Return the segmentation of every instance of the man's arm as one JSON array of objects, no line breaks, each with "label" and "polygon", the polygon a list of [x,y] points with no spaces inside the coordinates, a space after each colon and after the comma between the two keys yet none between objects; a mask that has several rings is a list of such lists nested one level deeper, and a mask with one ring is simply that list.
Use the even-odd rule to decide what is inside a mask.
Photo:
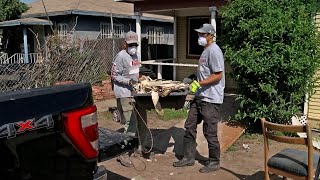
[{"label": "man's arm", "polygon": [[130,79],[122,75],[123,73],[124,67],[122,65],[121,61],[121,57],[117,56],[113,62],[111,74],[111,78],[115,81],[121,84],[128,85],[129,85]]},{"label": "man's arm", "polygon": [[216,72],[212,74],[206,79],[203,79],[205,80],[199,82],[200,86],[204,86],[211,85],[221,80],[222,78],[222,72],[220,71],[221,72]]}]

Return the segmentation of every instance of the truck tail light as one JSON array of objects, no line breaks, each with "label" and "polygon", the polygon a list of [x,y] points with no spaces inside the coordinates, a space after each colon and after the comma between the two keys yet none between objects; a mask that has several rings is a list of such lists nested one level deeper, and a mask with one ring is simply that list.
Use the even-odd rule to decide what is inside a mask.
[{"label": "truck tail light", "polygon": [[93,159],[97,157],[99,152],[98,131],[97,112],[96,114],[97,109],[95,105],[75,110],[63,114],[63,120],[64,130],[66,135],[73,144],[82,154],[85,158],[89,159]]}]

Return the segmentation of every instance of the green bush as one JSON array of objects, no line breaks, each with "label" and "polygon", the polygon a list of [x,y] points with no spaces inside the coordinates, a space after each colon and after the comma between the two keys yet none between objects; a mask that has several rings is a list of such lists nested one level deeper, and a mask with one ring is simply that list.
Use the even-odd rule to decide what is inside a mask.
[{"label": "green bush", "polygon": [[262,117],[266,117],[274,122],[283,123],[287,123],[293,113],[301,112],[306,92],[312,89],[315,80],[314,75],[319,66],[318,47],[318,39],[314,22],[314,17],[316,10],[316,0],[305,1],[299,0],[233,0],[219,12],[222,18],[222,30],[221,43],[225,52],[225,59],[230,62],[233,72],[233,78],[238,82],[241,95],[240,99],[240,109],[234,117],[235,120],[243,120],[250,123],[254,122]]}]

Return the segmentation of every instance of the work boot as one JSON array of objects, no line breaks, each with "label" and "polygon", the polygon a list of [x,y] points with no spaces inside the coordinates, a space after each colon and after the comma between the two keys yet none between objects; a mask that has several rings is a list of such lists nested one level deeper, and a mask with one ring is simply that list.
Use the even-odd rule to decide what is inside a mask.
[{"label": "work boot", "polygon": [[131,160],[130,159],[129,153],[124,153],[126,154],[123,154],[119,156],[118,155],[117,161],[121,163],[123,166],[128,167],[133,167],[133,164]]},{"label": "work boot", "polygon": [[176,167],[193,166],[195,162],[196,144],[191,138],[191,140],[189,139],[184,138],[184,144],[183,148],[184,152],[184,157],[180,160],[176,162],[173,163],[173,166]]},{"label": "work boot", "polygon": [[216,148],[218,149],[209,149],[209,160],[206,165],[207,166],[202,167],[199,171],[202,173],[209,173],[217,170],[220,169],[220,148]]}]

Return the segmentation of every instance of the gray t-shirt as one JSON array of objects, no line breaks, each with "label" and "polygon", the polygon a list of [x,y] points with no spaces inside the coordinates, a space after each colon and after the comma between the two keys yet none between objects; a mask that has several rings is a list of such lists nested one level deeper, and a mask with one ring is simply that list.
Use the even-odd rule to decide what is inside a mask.
[{"label": "gray t-shirt", "polygon": [[126,50],[121,50],[115,57],[112,64],[111,76],[113,80],[114,86],[115,98],[120,98],[131,97],[132,95],[131,93],[133,89],[129,84],[129,80],[133,79],[138,82],[139,74],[139,63],[138,56],[136,55],[129,55]]},{"label": "gray t-shirt", "polygon": [[195,96],[200,99],[207,102],[211,103],[222,104],[224,96],[225,80],[224,59],[223,54],[219,46],[215,43],[213,43],[203,51],[199,60],[197,73],[197,77],[198,81],[201,81],[208,78],[208,77],[214,73],[218,72],[222,72],[222,79],[216,83],[211,85],[199,87],[201,88],[196,92]]}]

